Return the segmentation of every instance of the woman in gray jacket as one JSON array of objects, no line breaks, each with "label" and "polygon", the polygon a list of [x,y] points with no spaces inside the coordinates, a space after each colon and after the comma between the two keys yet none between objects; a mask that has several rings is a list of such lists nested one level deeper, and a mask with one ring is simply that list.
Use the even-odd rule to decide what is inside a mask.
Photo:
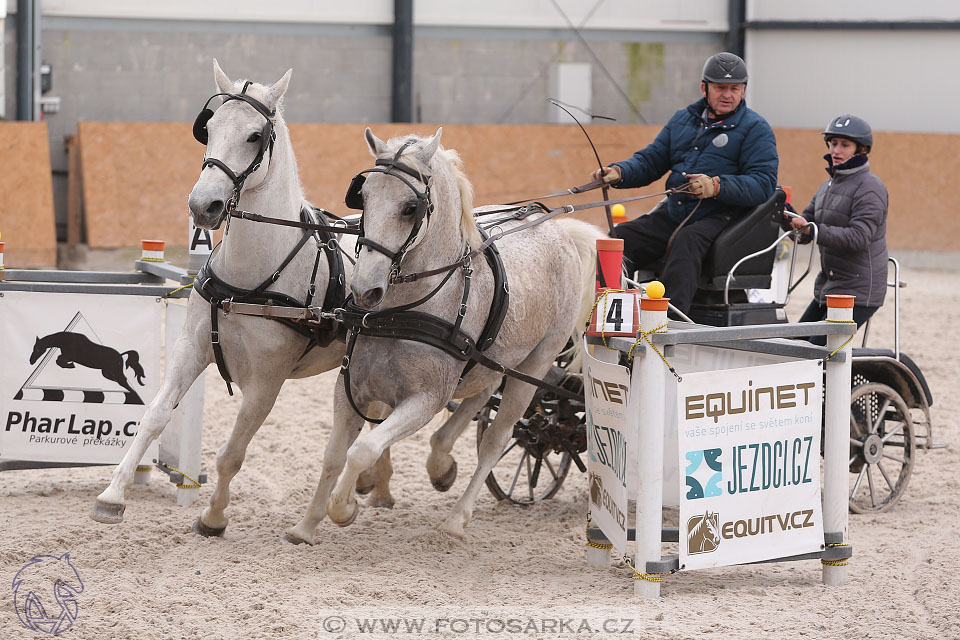
[{"label": "woman in gray jacket", "polygon": [[[789,218],[791,228],[800,229],[812,221],[817,224],[821,269],[815,281],[814,297],[799,322],[821,321],[827,317],[826,294],[844,294],[856,296],[853,317],[859,329],[883,303],[886,290],[888,257],[885,238],[889,198],[884,184],[869,168],[868,155],[873,145],[873,134],[868,122],[854,115],[845,114],[833,119],[822,133],[829,152],[825,157],[830,178],[822,184],[800,217]],[[825,344],[825,336],[810,338],[814,343]],[[808,226],[804,234],[811,234]]]}]

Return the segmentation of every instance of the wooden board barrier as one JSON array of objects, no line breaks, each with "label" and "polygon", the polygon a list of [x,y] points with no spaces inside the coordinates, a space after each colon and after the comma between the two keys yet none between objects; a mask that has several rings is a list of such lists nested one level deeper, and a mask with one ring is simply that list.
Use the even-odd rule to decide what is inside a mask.
[{"label": "wooden board barrier", "polygon": [[[141,238],[165,239],[171,246],[180,245],[185,235],[186,200],[199,172],[204,147],[192,139],[188,123],[113,123],[81,122],[79,127],[87,240],[91,248],[136,246]],[[475,189],[477,205],[539,195],[586,182],[597,161],[576,125],[445,125],[442,144],[458,151]],[[960,134],[912,134],[879,132],[870,164],[892,193],[887,239],[891,249],[960,252],[960,234],[943,224],[952,208],[946,177],[958,174],[960,159],[955,152]],[[342,198],[354,173],[373,165],[363,138],[364,124],[292,123],[290,131],[306,195],[316,205],[338,214],[348,213]],[[822,139],[816,130],[777,129],[781,165],[780,182],[792,187],[794,204],[802,209],[825,178]],[[654,139],[660,126],[600,125],[587,127],[605,163],[623,159]],[[382,139],[409,133],[432,136],[438,124],[371,124],[374,133]],[[636,217],[654,207],[657,198],[627,204],[627,217]],[[664,180],[632,193],[614,190],[614,197],[662,192]],[[551,202],[578,203],[603,199],[598,191]],[[596,224],[605,225],[602,208],[579,216]]]},{"label": "wooden board barrier", "polygon": [[48,129],[45,122],[0,122],[0,206],[0,241],[5,242],[4,261],[6,268],[55,267],[57,254]]}]

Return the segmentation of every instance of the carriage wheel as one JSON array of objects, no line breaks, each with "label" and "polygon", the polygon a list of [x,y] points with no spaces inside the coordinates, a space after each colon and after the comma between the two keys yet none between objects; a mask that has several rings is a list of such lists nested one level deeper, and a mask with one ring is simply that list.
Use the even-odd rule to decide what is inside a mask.
[{"label": "carriage wheel", "polygon": [[851,393],[850,471],[854,478],[849,501],[850,510],[856,513],[881,512],[888,510],[898,501],[905,490],[911,473],[916,450],[913,424],[910,412],[901,396],[889,386],[878,383],[869,382],[856,386]]},{"label": "carriage wheel", "polygon": [[[547,398],[530,406],[522,420],[514,424],[512,437],[496,465],[487,477],[487,487],[497,500],[508,500],[513,503],[525,506],[552,498],[560,489],[570,470],[571,454],[562,445],[575,441],[575,450],[580,450],[579,443],[580,437],[586,444],[586,424],[583,411],[573,408],[563,400],[557,401]],[[500,404],[500,392],[497,392],[477,414],[477,451],[484,434],[493,422]]]}]

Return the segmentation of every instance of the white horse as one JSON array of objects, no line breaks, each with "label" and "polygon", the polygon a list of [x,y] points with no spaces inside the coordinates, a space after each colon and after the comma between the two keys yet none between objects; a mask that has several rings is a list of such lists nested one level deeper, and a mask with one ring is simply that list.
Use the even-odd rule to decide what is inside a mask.
[{"label": "white horse", "polygon": [[[364,336],[361,331],[349,362],[350,387],[347,391],[342,373],[336,386],[334,428],[327,445],[320,481],[303,519],[287,533],[292,540],[313,543],[315,529],[325,514],[342,527],[352,523],[359,509],[352,493],[359,473],[374,463],[387,447],[422,428],[451,398],[464,398],[456,413],[432,436],[428,470],[435,485],[451,482],[456,466],[450,452],[454,441],[502,380],[502,374],[477,364],[460,380],[466,362],[437,347],[410,340]],[[455,152],[439,147],[441,131],[431,138],[405,137],[383,142],[366,129],[366,141],[380,168],[369,173],[356,195],[363,198],[364,237],[351,281],[352,294],[360,308],[385,311],[423,299],[446,277],[443,273],[393,285],[401,273],[426,271],[454,263],[483,242],[472,212],[473,193]],[[605,236],[597,227],[572,219],[548,220],[528,230],[506,236],[496,242],[506,268],[510,304],[497,338],[485,353],[498,363],[541,379],[568,340],[583,327],[592,305],[596,239]],[[494,423],[483,435],[477,469],[442,529],[452,536],[462,537],[483,482],[503,452],[516,421],[521,418],[536,388],[509,376]],[[461,268],[434,294],[414,308],[453,324],[461,314],[461,331],[477,341],[491,308],[494,286],[493,270],[482,256],[472,259],[471,287],[465,306],[461,307],[467,272]],[[350,406],[355,403],[362,410],[378,401],[394,409],[387,419],[375,429],[358,436],[364,420]],[[502,231],[520,223],[503,222]]]},{"label": "white horse", "polygon": [[[208,142],[203,168],[188,200],[196,226],[207,229],[218,227],[226,216],[227,202],[238,194],[244,210],[295,222],[310,204],[305,201],[287,128],[282,116],[281,100],[287,88],[292,70],[271,86],[230,80],[214,59],[215,78],[219,92],[229,95],[215,113],[202,112],[194,134]],[[279,322],[262,317],[217,311],[219,340],[228,374],[242,390],[242,402],[231,436],[217,456],[217,485],[206,508],[196,521],[193,529],[203,535],[220,535],[228,524],[229,483],[240,469],[247,446],[271,410],[285,379],[310,377],[338,366],[345,352],[342,339],[306,351],[311,338]],[[250,290],[267,281],[289,256],[290,260],[264,291],[267,296],[285,296],[304,303],[312,279],[317,285],[312,304],[321,305],[326,293],[331,268],[313,236],[292,253],[307,233],[301,229],[229,218],[222,243],[211,264],[217,278],[235,288]],[[201,372],[214,361],[211,331],[211,304],[194,289],[189,299],[186,322],[168,363],[162,388],[147,408],[134,441],[114,473],[110,484],[98,497],[90,515],[97,522],[119,523],[125,507],[124,494],[147,447],[169,423],[172,411]],[[387,483],[392,470],[387,456],[375,467],[379,478],[370,500],[379,506],[393,506]],[[238,190],[235,178],[247,173]]]}]

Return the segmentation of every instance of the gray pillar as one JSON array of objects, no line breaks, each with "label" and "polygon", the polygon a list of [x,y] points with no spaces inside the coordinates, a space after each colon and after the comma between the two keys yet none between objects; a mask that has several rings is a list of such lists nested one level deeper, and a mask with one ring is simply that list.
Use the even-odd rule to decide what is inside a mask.
[{"label": "gray pillar", "polygon": [[30,121],[34,120],[35,44],[35,0],[17,0],[16,29],[16,88],[17,120],[23,120]]},{"label": "gray pillar", "polygon": [[393,54],[392,93],[391,118],[393,122],[413,122],[413,102],[412,98],[413,68],[413,0],[394,0]]}]

